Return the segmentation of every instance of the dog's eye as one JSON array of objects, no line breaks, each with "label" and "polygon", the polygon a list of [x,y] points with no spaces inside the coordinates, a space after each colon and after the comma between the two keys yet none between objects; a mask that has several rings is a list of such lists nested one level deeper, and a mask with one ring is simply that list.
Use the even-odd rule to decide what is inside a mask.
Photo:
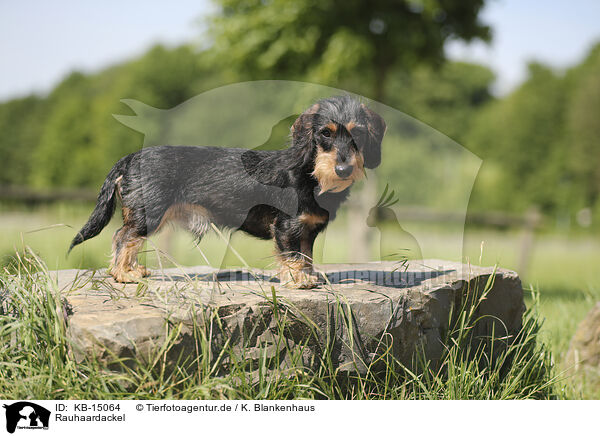
[{"label": "dog's eye", "polygon": [[331,137],[331,130],[327,128],[325,128],[321,130],[321,135],[328,138]]}]

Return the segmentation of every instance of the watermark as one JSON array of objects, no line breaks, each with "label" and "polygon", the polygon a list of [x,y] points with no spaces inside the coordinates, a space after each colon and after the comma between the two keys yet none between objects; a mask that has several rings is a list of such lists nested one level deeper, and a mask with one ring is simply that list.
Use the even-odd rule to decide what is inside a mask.
[{"label": "watermark", "polygon": [[[285,81],[259,81],[240,83],[208,91],[172,109],[162,111],[132,100],[123,100],[137,115],[115,115],[120,122],[145,134],[143,148],[116,161],[102,185],[94,211],[72,241],[70,249],[97,235],[109,223],[116,205],[120,204],[124,225],[114,233],[109,274],[118,282],[138,282],[151,273],[137,257],[148,238],[175,224],[193,234],[203,262],[221,271],[231,266],[256,266],[256,260],[268,256],[251,248],[242,254],[233,242],[239,233],[271,242],[272,261],[283,282],[297,288],[314,288],[317,284],[313,264],[335,263],[333,258],[353,262],[412,261],[411,268],[424,259],[436,257],[440,246],[431,227],[407,218],[405,208],[426,207],[449,211],[454,220],[442,224],[451,241],[445,244],[443,258],[462,261],[463,232],[470,193],[481,161],[449,138],[398,111],[368,99],[336,89],[306,83]],[[163,247],[153,246],[161,270],[166,259],[173,265],[182,265]],[[219,249],[202,247],[202,242],[213,230],[223,242]]]},{"label": "watermark", "polygon": [[4,404],[6,421],[6,432],[13,434],[17,429],[22,430],[37,430],[42,429],[46,430],[49,428],[49,424],[51,413],[49,410],[35,403],[26,401],[21,401],[11,404]]},{"label": "watermark", "polygon": [[[345,416],[359,416],[370,419],[335,419],[336,428],[341,432],[367,433],[372,430],[374,420],[378,422],[381,429],[390,432],[397,431],[398,421],[387,419],[395,414],[402,413],[412,418],[402,424],[405,431],[414,433],[422,430],[423,422],[428,422],[428,429],[437,432],[443,432],[464,406],[459,402],[428,401],[426,405],[420,401],[325,401],[311,400],[275,401],[245,400],[175,401],[161,400],[139,401],[135,400],[117,401],[53,401],[41,401],[47,410],[52,410],[51,422],[43,434],[59,434],[65,436],[87,434],[123,434],[128,431],[148,435],[166,435],[182,429],[213,433],[226,427],[228,432],[234,434],[265,434],[265,427],[284,429],[289,433],[318,433],[332,424],[332,417]],[[593,402],[535,402],[503,401],[495,403],[499,413],[512,416],[528,432],[559,429],[563,433],[570,430],[584,431],[594,426]],[[472,426],[485,426],[490,417],[486,413],[490,403],[479,401],[469,405],[473,412]],[[503,434],[510,430],[511,422],[504,427],[500,425],[494,434]],[[548,418],[537,423],[527,417],[546,414]],[[571,422],[564,419],[565,414],[578,417]],[[28,430],[17,428],[16,434],[27,434]],[[57,419],[58,415],[71,419]],[[430,420],[433,414],[439,419]],[[115,416],[123,419],[107,419]],[[26,403],[21,401],[11,405]]]},{"label": "watermark", "polygon": [[[388,262],[384,263],[362,264],[362,268],[350,267],[346,270],[339,268],[330,272],[317,272],[322,284],[349,286],[377,286],[391,288],[404,288],[425,285],[432,286],[442,283],[447,283],[450,275],[456,275],[460,273],[460,264],[455,264],[455,268],[450,267],[451,263],[435,266],[429,262],[422,263],[423,271],[409,271],[407,263],[397,263]],[[189,273],[184,277],[181,272],[176,270],[172,273],[166,273],[162,276],[157,274],[156,280],[165,279],[173,281],[182,280],[188,280],[212,282],[216,282],[226,285],[244,286],[249,285],[267,286],[280,284],[280,278],[270,270],[253,268],[248,270],[242,269],[227,269],[221,270],[216,273],[211,272],[199,273]]]},{"label": "watermark", "polygon": [[[395,109],[342,90],[308,83],[288,81],[257,81],[233,84],[205,92],[169,110],[158,109],[130,99],[121,100],[134,111],[136,115],[114,115],[121,123],[144,134],[143,150],[167,145],[208,147],[200,154],[172,152],[155,155],[151,152],[141,153],[135,162],[138,184],[134,187],[122,178],[116,189],[132,190],[137,202],[134,207],[146,214],[137,217],[149,231],[164,230],[167,220],[191,231],[197,238],[201,251],[203,236],[211,231],[214,223],[223,234],[217,238],[220,247],[202,251],[203,261],[220,270],[241,263],[238,254],[243,243],[236,243],[238,232],[230,233],[224,229],[248,231],[250,221],[266,219],[272,226],[275,220],[263,211],[270,210],[293,217],[300,214],[307,201],[293,183],[285,183],[276,173],[269,177],[257,169],[267,157],[295,146],[294,128],[306,113],[318,112],[318,101],[337,96],[350,96],[386,120],[379,164],[364,168],[365,177],[348,187],[342,201],[332,200],[333,195],[323,195],[323,190],[316,189],[309,201],[329,215],[329,224],[310,254],[315,263],[331,263],[340,258],[340,250],[345,251],[349,261],[377,262],[396,258],[416,261],[439,256],[439,242],[429,227],[405,212],[426,209],[452,215],[453,219],[444,223],[444,232],[451,236],[444,246],[444,258],[458,261],[462,259],[464,221],[472,187],[482,161],[466,149],[436,130]],[[196,202],[193,207],[183,206],[175,210],[157,208],[156,203],[185,203],[185,197],[193,189]],[[349,125],[342,112],[327,116],[340,131],[356,124],[354,119]],[[252,264],[252,256],[263,253],[246,253],[241,256]],[[325,138],[319,137],[314,140],[318,150]],[[349,135],[347,140],[359,143],[358,135]],[[281,160],[291,159],[288,154],[281,154]],[[272,237],[268,228],[262,237]],[[268,169],[280,172],[280,166]]]}]

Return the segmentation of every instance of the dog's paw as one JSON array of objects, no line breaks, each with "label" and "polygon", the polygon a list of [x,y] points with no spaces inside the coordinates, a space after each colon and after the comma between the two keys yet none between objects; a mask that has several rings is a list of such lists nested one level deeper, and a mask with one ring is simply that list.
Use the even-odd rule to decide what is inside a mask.
[{"label": "dog's paw", "polygon": [[311,289],[319,286],[319,279],[314,272],[301,271],[295,270],[285,269],[280,272],[280,280],[283,285],[288,288],[295,289]]},{"label": "dog's paw", "polygon": [[295,288],[300,289],[311,289],[315,288],[319,286],[319,281],[317,277],[315,276],[309,275],[296,284]]},{"label": "dog's paw", "polygon": [[141,277],[146,277],[151,275],[151,274],[147,268],[143,265],[139,265],[139,264],[135,266],[134,271],[136,271],[136,273],[140,274]]},{"label": "dog's paw", "polygon": [[118,270],[111,270],[110,274],[116,282],[123,283],[136,283],[149,274],[145,267],[139,266],[135,269],[126,271]]}]

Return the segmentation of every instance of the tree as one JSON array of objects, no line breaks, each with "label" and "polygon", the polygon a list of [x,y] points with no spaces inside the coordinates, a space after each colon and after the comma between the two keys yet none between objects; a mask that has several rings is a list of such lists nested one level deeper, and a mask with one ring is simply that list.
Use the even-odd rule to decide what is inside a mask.
[{"label": "tree", "polygon": [[39,143],[41,133],[47,114],[45,102],[39,97],[31,96],[25,98],[13,100],[4,104],[0,105],[0,130],[2,134],[0,138],[0,156],[2,156],[2,164],[0,174],[0,184],[9,185],[25,185],[28,181],[28,175],[32,168],[31,155]]},{"label": "tree", "polygon": [[567,131],[569,142],[569,152],[567,156],[567,162],[572,178],[577,185],[582,197],[580,207],[588,207],[600,203],[600,125],[599,121],[600,107],[600,44],[597,44],[583,63],[569,72],[567,79],[571,89],[569,99],[567,121]]},{"label": "tree", "polygon": [[461,62],[446,62],[443,66],[436,68],[421,65],[410,72],[403,72],[392,71],[389,82],[389,104],[402,111],[424,122],[460,143],[463,143],[479,110],[494,99],[489,91],[494,78],[492,71],[483,66]]},{"label": "tree", "polygon": [[167,109],[175,106],[195,95],[197,88],[205,85],[200,80],[209,77],[208,66],[201,64],[198,54],[188,45],[169,49],[159,46],[154,47],[142,56],[129,62],[108,68],[96,74],[73,73],[60,83],[44,101],[48,116],[40,124],[41,135],[32,152],[32,161],[36,170],[31,173],[29,180],[32,184],[40,187],[51,186],[99,186],[113,164],[124,155],[139,150],[143,142],[140,135],[118,123],[111,115],[128,109],[119,101],[124,98],[138,99],[154,106]]},{"label": "tree", "polygon": [[538,63],[530,63],[529,68],[529,77],[520,87],[507,97],[489,106],[479,114],[465,144],[484,160],[478,185],[473,195],[474,202],[485,208],[498,208],[511,210],[526,210],[532,203],[539,206],[546,212],[554,211],[564,203],[568,188],[565,170],[566,150],[563,146],[564,142],[565,92],[562,78],[549,68]]},{"label": "tree", "polygon": [[[485,0],[301,0],[292,2],[285,0],[215,0],[221,9],[209,22],[209,34],[214,42],[212,52],[217,65],[242,73],[239,79],[299,79],[322,83],[354,91],[380,102],[387,101],[386,88],[390,72],[394,70],[409,71],[420,65],[439,65],[444,59],[444,44],[449,38],[490,40],[490,29],[479,22],[478,16]],[[351,210],[350,222],[357,222],[368,214],[368,205],[376,196],[376,180],[368,179],[362,192],[361,211]],[[353,230],[357,245],[350,250],[357,255],[355,261],[363,260],[360,253],[366,253],[368,237],[362,225]]]},{"label": "tree", "polygon": [[209,22],[209,33],[214,43],[212,54],[221,65],[240,72],[245,78],[306,79],[337,85],[345,77],[360,78],[360,84],[369,83],[369,89],[362,89],[363,93],[379,101],[385,101],[385,87],[391,69],[409,70],[420,64],[439,64],[444,58],[444,43],[451,38],[468,40],[477,39],[490,40],[490,28],[479,21],[478,15],[484,4],[484,0],[304,0],[291,2],[286,0],[215,0],[221,10]]}]

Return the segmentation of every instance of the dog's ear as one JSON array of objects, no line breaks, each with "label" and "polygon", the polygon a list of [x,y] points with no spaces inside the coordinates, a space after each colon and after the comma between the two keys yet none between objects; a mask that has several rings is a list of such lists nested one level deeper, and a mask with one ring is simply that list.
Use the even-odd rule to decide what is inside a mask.
[{"label": "dog's ear", "polygon": [[289,167],[298,167],[307,165],[310,161],[314,151],[313,128],[316,120],[319,104],[317,103],[312,106],[303,113],[296,119],[291,128],[292,140],[292,149],[294,152],[294,161]]},{"label": "dog's ear", "polygon": [[372,169],[377,167],[381,161],[381,144],[387,127],[385,122],[382,117],[362,104],[361,106],[366,119],[367,129],[367,138],[366,138],[363,150],[365,167]]}]

